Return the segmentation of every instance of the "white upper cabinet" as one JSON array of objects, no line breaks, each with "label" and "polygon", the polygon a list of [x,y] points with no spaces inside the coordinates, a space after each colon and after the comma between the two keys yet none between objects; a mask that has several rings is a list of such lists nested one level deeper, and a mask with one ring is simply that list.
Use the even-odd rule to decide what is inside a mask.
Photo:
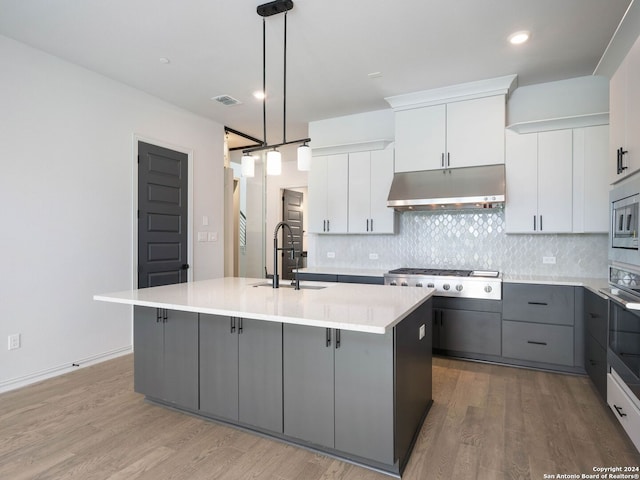
[{"label": "white upper cabinet", "polygon": [[494,95],[470,100],[464,100],[443,104],[396,111],[396,144],[395,171],[402,172],[451,168],[504,163],[505,149],[505,95]]},{"label": "white upper cabinet", "polygon": [[506,186],[505,229],[507,233],[600,233],[608,231],[608,188],[607,175],[608,125],[523,134],[506,131]]},{"label": "white upper cabinet", "polygon": [[349,154],[349,178],[348,229],[349,233],[395,233],[395,213],[393,209],[387,207],[386,203],[387,197],[393,178],[393,148],[353,153]]},{"label": "white upper cabinet", "polygon": [[603,125],[583,128],[573,129],[573,233],[607,233],[609,229],[609,186],[607,181],[609,164],[608,158],[609,148],[609,125]]},{"label": "white upper cabinet", "polygon": [[308,198],[309,232],[314,233],[347,233],[348,222],[347,217],[348,193],[348,154],[343,154],[330,155],[313,157],[308,178]]},{"label": "white upper cabinet", "polygon": [[640,169],[640,122],[640,36],[631,49],[610,81],[610,117],[609,178],[612,183],[616,182]]},{"label": "white upper cabinet", "polygon": [[572,231],[572,186],[573,182],[572,159],[572,130],[553,131],[519,135],[511,132],[507,132],[506,141],[506,187],[505,228],[507,233],[568,233]]}]

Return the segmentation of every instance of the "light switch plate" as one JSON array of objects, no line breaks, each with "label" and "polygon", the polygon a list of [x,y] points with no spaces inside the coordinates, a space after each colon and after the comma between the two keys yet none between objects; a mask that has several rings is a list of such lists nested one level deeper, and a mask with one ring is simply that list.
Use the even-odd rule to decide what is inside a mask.
[{"label": "light switch plate", "polygon": [[335,258],[335,252],[327,252],[327,258]]},{"label": "light switch plate", "polygon": [[218,233],[216,232],[209,232],[208,235],[208,241],[211,242],[217,242],[218,240]]},{"label": "light switch plate", "polygon": [[548,257],[543,257],[543,264],[556,264],[556,257],[554,256],[546,256]]},{"label": "light switch plate", "polygon": [[207,240],[207,232],[198,232],[198,242],[206,242]]},{"label": "light switch plate", "polygon": [[370,253],[369,255],[369,259],[372,260],[378,260],[379,258],[378,254],[376,253]]}]

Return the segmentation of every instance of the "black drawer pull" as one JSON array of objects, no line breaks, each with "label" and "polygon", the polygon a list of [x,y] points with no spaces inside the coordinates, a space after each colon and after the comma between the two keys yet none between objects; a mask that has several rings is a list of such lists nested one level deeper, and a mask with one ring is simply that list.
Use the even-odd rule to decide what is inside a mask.
[{"label": "black drawer pull", "polygon": [[530,344],[546,346],[547,344],[546,342],[530,341],[530,340],[526,342]]},{"label": "black drawer pull", "polygon": [[537,305],[546,306],[549,304],[545,302],[537,302],[529,301],[528,304],[531,305]]},{"label": "black drawer pull", "polygon": [[331,343],[331,330],[330,328],[326,328],[326,347],[330,347]]},{"label": "black drawer pull", "polygon": [[588,314],[590,318],[594,319],[596,318],[600,318],[600,315],[590,312]]},{"label": "black drawer pull", "polygon": [[627,414],[623,412],[621,407],[618,407],[618,406],[614,404],[614,407],[616,411],[620,417],[626,417],[627,415]]}]

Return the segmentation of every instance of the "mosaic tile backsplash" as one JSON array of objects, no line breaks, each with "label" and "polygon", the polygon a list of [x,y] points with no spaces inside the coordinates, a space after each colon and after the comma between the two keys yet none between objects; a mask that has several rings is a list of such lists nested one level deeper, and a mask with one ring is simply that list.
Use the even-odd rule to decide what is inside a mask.
[{"label": "mosaic tile backsplash", "polygon": [[[430,267],[498,270],[506,274],[517,275],[552,275],[586,277],[607,277],[607,234],[544,234],[538,235],[506,234],[504,230],[504,212],[451,212],[447,213],[405,212],[399,215],[398,233],[394,235],[310,235],[309,243],[310,251],[309,266],[387,269],[402,267]],[[556,257],[556,264],[542,264],[543,257]],[[377,261],[369,258],[371,252],[378,255]],[[335,258],[327,258],[327,252],[335,252]]]}]

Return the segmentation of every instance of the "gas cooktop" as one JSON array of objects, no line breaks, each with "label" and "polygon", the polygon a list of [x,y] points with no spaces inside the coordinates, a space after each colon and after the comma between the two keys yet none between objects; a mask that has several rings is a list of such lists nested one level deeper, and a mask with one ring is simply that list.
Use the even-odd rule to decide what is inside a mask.
[{"label": "gas cooktop", "polygon": [[388,272],[389,274],[406,275],[438,276],[472,277],[490,277],[495,278],[499,277],[499,271],[475,270],[438,269],[428,268],[399,268]]}]

